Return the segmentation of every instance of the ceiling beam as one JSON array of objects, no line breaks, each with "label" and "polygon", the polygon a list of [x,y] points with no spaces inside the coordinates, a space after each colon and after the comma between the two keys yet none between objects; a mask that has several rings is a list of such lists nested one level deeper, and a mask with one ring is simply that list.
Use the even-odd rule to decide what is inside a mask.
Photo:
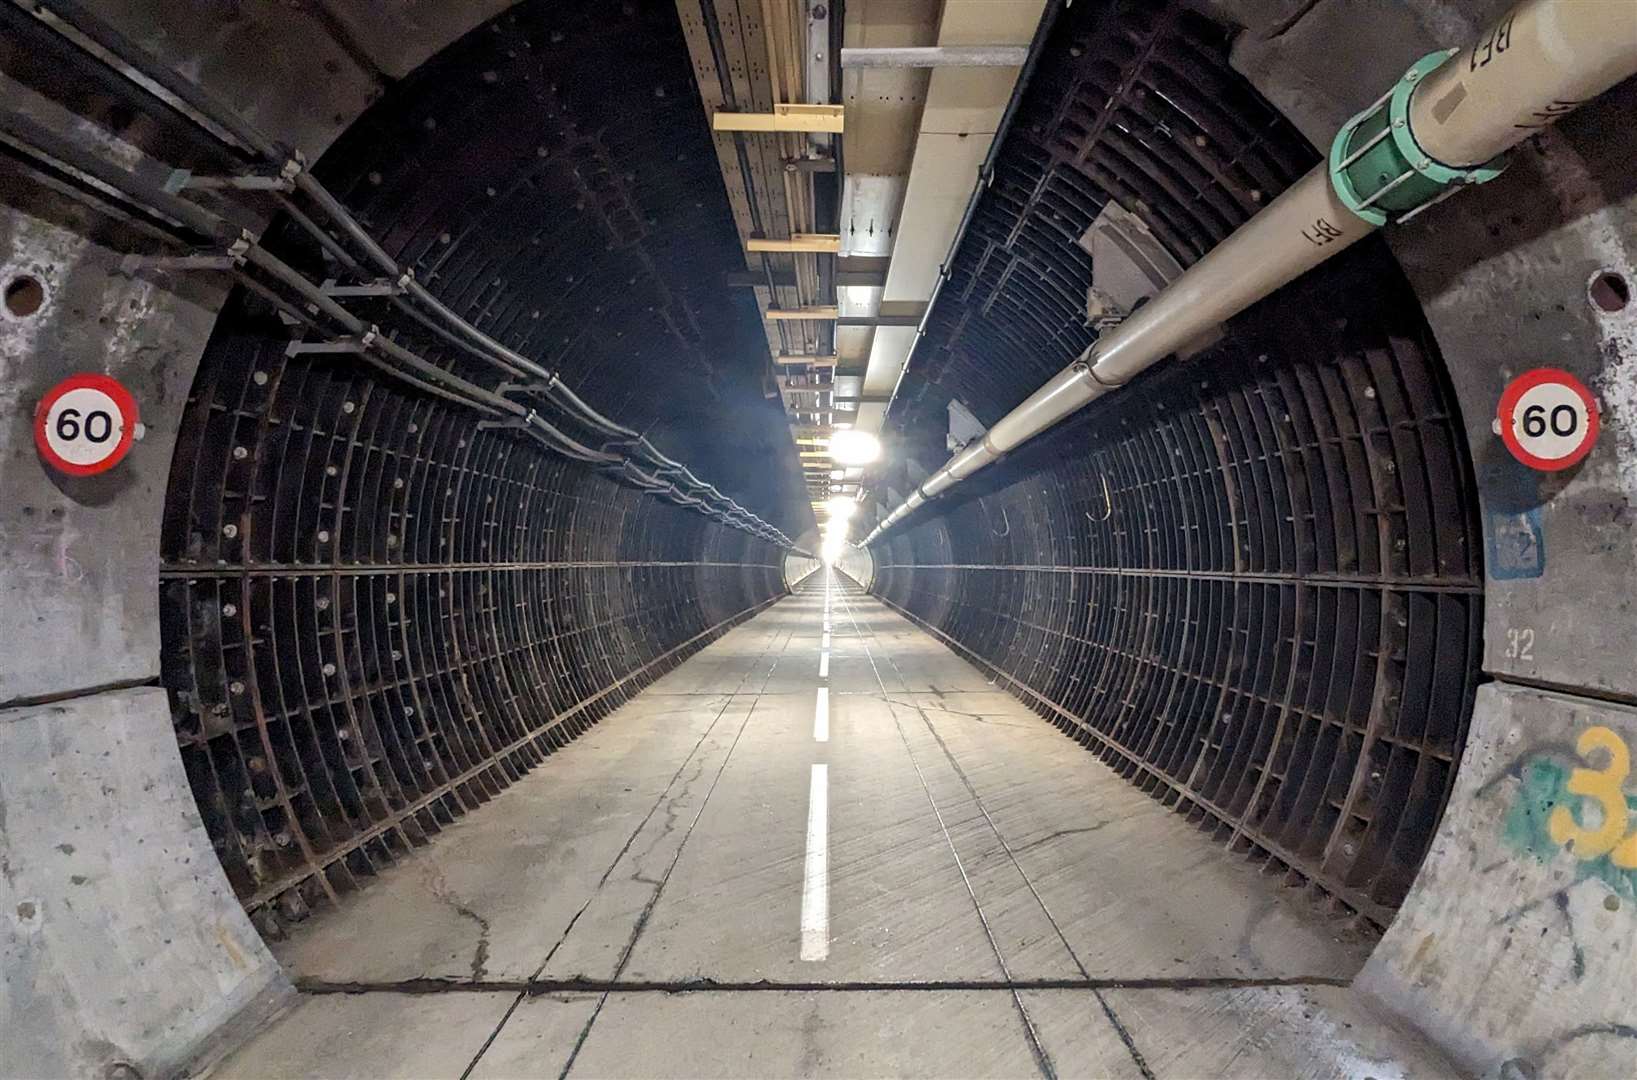
[{"label": "ceiling beam", "polygon": [[747,242],[748,252],[834,254],[840,251],[840,236],[836,234],[817,234],[795,233],[789,239],[765,238],[750,238]]},{"label": "ceiling beam", "polygon": [[768,309],[765,314],[766,319],[770,321],[818,320],[822,321],[838,319],[839,309],[834,305],[816,305],[792,309]]},{"label": "ceiling beam", "polygon": [[[836,286],[883,287],[885,280],[885,271],[857,271],[839,270],[834,274]],[[757,271],[731,271],[722,276],[724,284],[730,287],[742,287],[765,288],[769,284],[767,275]],[[793,269],[771,269],[773,287],[795,287],[797,283]]]},{"label": "ceiling beam", "polygon": [[1021,67],[1027,58],[1029,47],[1022,45],[954,45],[922,47],[845,47],[841,49],[841,68]]},{"label": "ceiling beam", "polygon": [[812,105],[791,103],[774,105],[771,113],[742,113],[719,111],[713,115],[713,130],[718,131],[825,133],[840,134],[844,129],[844,107],[840,105]]}]

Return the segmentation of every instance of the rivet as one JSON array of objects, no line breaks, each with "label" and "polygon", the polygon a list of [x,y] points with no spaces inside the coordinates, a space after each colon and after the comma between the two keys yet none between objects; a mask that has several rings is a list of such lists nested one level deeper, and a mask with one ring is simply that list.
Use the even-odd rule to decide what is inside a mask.
[{"label": "rivet", "polygon": [[321,611],[326,610],[330,607],[331,602],[329,596],[318,596],[315,601],[316,608]]},{"label": "rivet", "polygon": [[327,677],[334,676],[336,673],[336,668],[334,664],[327,661],[322,667],[322,673]]},{"label": "rivet", "polygon": [[337,476],[339,471],[337,466],[332,464],[325,467],[326,476],[333,477]]},{"label": "rivet", "polygon": [[232,455],[235,460],[245,460],[249,455],[249,451],[244,446],[235,446],[232,451]]},{"label": "rivet", "polygon": [[263,386],[267,384],[269,380],[268,374],[264,371],[257,371],[252,374],[252,379],[255,384],[259,386]]},{"label": "rivet", "polygon": [[230,523],[223,526],[222,530],[222,534],[229,539],[235,538],[238,534],[238,527],[234,524]]},{"label": "rivet", "polygon": [[316,538],[319,543],[324,543],[328,542],[330,538],[330,534],[328,530],[319,530],[316,535]]},{"label": "rivet", "polygon": [[405,486],[404,481],[401,477],[394,479],[394,488],[401,490]]},{"label": "rivet", "polygon": [[349,401],[343,401],[342,408],[343,413],[350,414],[354,412],[356,408],[355,402]]},{"label": "rivet", "polygon": [[244,694],[245,686],[243,682],[238,680],[233,680],[228,687],[230,693],[236,696]]},{"label": "rivet", "polygon": [[236,605],[232,603],[224,603],[221,609],[223,616],[231,618],[236,615],[237,611]]},{"label": "rivet", "polygon": [[390,591],[386,593],[385,599],[388,606],[396,602],[396,594]]}]

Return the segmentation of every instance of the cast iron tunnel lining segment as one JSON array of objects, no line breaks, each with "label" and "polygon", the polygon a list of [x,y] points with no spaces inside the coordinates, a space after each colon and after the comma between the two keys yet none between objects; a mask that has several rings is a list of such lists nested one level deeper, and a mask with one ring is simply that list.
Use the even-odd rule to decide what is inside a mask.
[{"label": "cast iron tunnel lining segment", "polygon": [[[514,780],[710,640],[784,592],[783,553],[775,544],[656,499],[479,421],[479,415],[323,354],[286,352],[287,332],[255,297],[240,296],[218,324],[193,387],[174,459],[162,546],[163,680],[172,693],[178,741],[209,835],[236,891],[267,933],[363,883]],[[669,423],[670,440],[711,479],[730,474],[741,491],[768,456],[723,448],[721,424],[677,425],[748,404],[742,381],[712,358],[708,346],[737,343],[730,355],[753,355],[760,335],[747,309],[704,303],[697,290],[738,261],[724,197],[712,190],[714,159],[690,94],[654,95],[654,84],[684,91],[691,83],[674,17],[626,13],[630,26],[536,5],[519,8],[452,46],[353,127],[316,168],[390,253],[476,326],[553,366],[600,407],[640,429]],[[653,61],[621,98],[577,90],[571,74],[637,50]],[[337,263],[288,222],[267,240],[312,277],[339,276]],[[410,323],[408,342],[456,374],[482,375],[468,355]],[[655,101],[685,110],[692,126],[659,132]],[[766,437],[742,414],[738,445]],[[765,514],[779,495],[764,487],[750,503]],[[472,93],[447,94],[454,79],[476,81]]]},{"label": "cast iron tunnel lining segment", "polygon": [[[1168,804],[1383,925],[1410,885],[1449,794],[1479,673],[1482,585],[1474,480],[1453,395],[1415,300],[1383,245],[1374,240],[1235,320],[1224,340],[1095,406],[877,542],[874,592],[998,673],[1048,718]],[[940,462],[944,403],[956,399],[989,425],[1096,339],[1084,315],[1091,260],[1076,242],[1111,199],[1135,215],[1185,268],[1316,163],[1319,155],[1227,65],[1228,31],[1179,5],[1079,4],[1060,19],[927,323],[890,420],[904,440]]]}]

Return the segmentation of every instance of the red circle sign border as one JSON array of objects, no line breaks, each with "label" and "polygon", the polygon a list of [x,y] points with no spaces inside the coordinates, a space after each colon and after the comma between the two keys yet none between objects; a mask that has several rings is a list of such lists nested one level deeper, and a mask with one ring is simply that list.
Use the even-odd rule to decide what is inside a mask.
[{"label": "red circle sign border", "polygon": [[[125,458],[133,444],[139,417],[135,397],[119,381],[107,375],[95,373],[78,373],[59,382],[44,396],[36,407],[34,429],[35,443],[40,456],[55,469],[69,475],[82,477],[100,474],[113,468]],[[66,394],[77,389],[93,389],[109,395],[120,410],[123,426],[120,439],[108,457],[94,464],[82,465],[67,461],[52,448],[47,437],[46,424],[52,407]]]},{"label": "red circle sign border", "polygon": [[[1596,400],[1582,382],[1572,374],[1558,368],[1537,368],[1518,376],[1507,385],[1496,408],[1502,441],[1515,458],[1527,466],[1540,471],[1560,471],[1573,467],[1589,455],[1600,434],[1599,409]],[[1564,384],[1581,399],[1587,410],[1587,432],[1579,447],[1569,455],[1555,459],[1540,458],[1522,447],[1513,430],[1513,414],[1519,401],[1529,390],[1549,382]]]}]

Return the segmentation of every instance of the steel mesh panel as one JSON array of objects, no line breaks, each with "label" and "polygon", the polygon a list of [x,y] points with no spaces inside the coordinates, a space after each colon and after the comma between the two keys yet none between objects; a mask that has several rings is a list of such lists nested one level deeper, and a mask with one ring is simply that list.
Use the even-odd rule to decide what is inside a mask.
[{"label": "steel mesh panel", "polygon": [[[1187,361],[1175,359],[964,486],[876,544],[876,593],[1002,676],[1047,717],[1146,790],[1380,924],[1401,900],[1430,841],[1459,756],[1478,672],[1482,602],[1475,492],[1459,417],[1416,303],[1384,248],[1371,243],[1233,321],[1222,341]],[[951,396],[991,423],[1095,339],[1083,317],[1091,261],[1074,242],[1108,198],[1139,214],[1184,266],[1200,256],[1317,158],[1227,66],[1224,31],[1176,7],[1076,4],[1059,25],[960,251],[892,420],[914,442],[926,442]]]}]

